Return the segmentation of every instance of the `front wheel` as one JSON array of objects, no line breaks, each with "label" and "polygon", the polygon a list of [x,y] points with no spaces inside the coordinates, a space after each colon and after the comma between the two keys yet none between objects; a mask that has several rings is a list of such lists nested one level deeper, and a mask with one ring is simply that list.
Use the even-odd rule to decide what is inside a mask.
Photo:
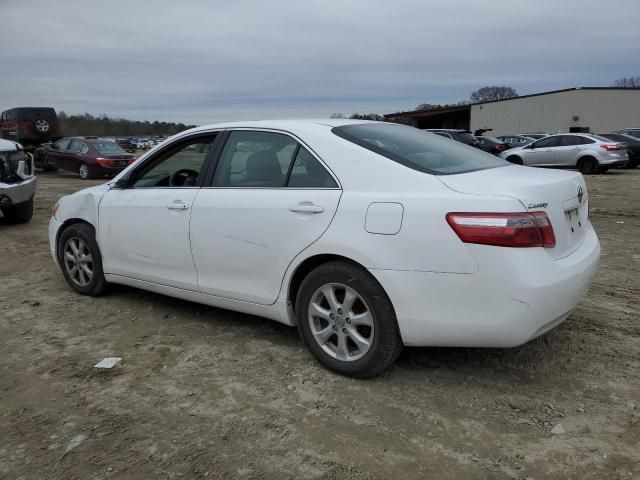
[{"label": "front wheel", "polygon": [[327,263],[316,268],[304,279],[297,296],[295,308],[301,338],[309,350],[319,362],[329,369],[344,375],[357,378],[369,378],[379,374],[392,365],[402,349],[402,344],[393,307],[383,288],[367,271],[350,263],[340,261]]},{"label": "front wheel", "polygon": [[103,271],[100,251],[96,241],[94,228],[84,223],[78,223],[71,225],[63,230],[59,237],[57,248],[58,262],[69,285],[78,293],[90,296],[98,296],[106,290],[106,282]]}]

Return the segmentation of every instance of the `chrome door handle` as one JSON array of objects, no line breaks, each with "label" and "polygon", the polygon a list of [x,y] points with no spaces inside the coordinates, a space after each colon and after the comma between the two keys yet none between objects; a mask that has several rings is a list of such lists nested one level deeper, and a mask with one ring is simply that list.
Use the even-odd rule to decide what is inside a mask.
[{"label": "chrome door handle", "polygon": [[310,204],[298,204],[300,205],[290,206],[289,209],[292,212],[303,213],[307,213],[318,214],[324,212],[324,207]]},{"label": "chrome door handle", "polygon": [[182,202],[175,202],[170,204],[169,205],[168,203],[167,208],[171,210],[186,210],[189,208],[189,204]]}]

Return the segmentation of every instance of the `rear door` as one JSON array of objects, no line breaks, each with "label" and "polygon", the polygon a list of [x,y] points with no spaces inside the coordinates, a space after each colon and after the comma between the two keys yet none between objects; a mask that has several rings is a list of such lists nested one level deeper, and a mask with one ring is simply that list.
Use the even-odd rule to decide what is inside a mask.
[{"label": "rear door", "polygon": [[197,270],[199,290],[204,293],[260,304],[271,304],[276,301],[285,272],[292,260],[304,249],[320,237],[328,227],[338,206],[341,190],[335,178],[316,156],[296,138],[283,132],[256,130],[235,130],[230,132],[221,154],[212,180],[202,188],[194,202],[190,230],[192,251]]},{"label": "rear door", "polygon": [[554,152],[554,164],[563,167],[576,167],[577,157],[581,149],[582,141],[582,137],[574,135],[559,135],[560,141],[559,146],[555,147]]},{"label": "rear door", "polygon": [[523,150],[525,152],[524,157],[524,165],[529,166],[555,166],[555,150],[560,141],[560,136],[552,136],[550,137],[546,137],[535,142]]},{"label": "rear door", "polygon": [[61,161],[63,166],[62,168],[68,171],[77,172],[83,156],[88,150],[88,147],[82,142],[78,140],[74,139],[70,143],[67,151],[63,153],[61,157],[62,159]]}]

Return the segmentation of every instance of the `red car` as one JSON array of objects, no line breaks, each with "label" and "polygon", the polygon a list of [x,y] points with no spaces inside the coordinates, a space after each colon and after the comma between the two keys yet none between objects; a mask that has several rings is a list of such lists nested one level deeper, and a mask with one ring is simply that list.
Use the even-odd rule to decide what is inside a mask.
[{"label": "red car", "polygon": [[34,156],[35,167],[44,170],[53,170],[60,169],[78,173],[82,179],[87,179],[106,176],[113,177],[135,160],[134,156],[121,148],[116,142],[109,139],[94,137],[65,137],[52,144],[43,146],[36,150]]}]

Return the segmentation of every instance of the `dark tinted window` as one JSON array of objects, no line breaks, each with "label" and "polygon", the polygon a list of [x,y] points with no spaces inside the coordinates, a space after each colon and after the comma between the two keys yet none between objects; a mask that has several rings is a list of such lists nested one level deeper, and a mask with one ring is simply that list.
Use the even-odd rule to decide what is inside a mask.
[{"label": "dark tinted window", "polygon": [[[592,144],[596,141],[590,138],[584,137],[580,137],[581,143],[582,144]],[[605,140],[606,142],[606,139]]]},{"label": "dark tinted window", "polygon": [[565,136],[561,136],[560,146],[575,146],[583,144],[582,137],[567,135],[563,135]]},{"label": "dark tinted window", "polygon": [[308,152],[304,147],[300,146],[293,165],[291,169],[289,180],[287,186],[297,188],[336,188],[337,184],[323,165]]},{"label": "dark tinted window", "polygon": [[466,144],[470,144],[474,143],[477,139],[470,133],[466,133],[464,132],[460,133],[458,132],[454,132],[456,133],[452,133],[452,135],[453,139]]},{"label": "dark tinted window", "polygon": [[535,142],[531,145],[535,148],[544,148],[555,147],[559,145],[560,140],[560,136],[554,136],[550,137],[546,137]]},{"label": "dark tinted window", "polygon": [[435,174],[456,174],[510,165],[505,161],[478,149],[466,146],[458,142],[452,142],[416,128],[401,125],[378,123],[371,124],[359,124],[336,127],[332,129],[335,134],[360,146],[415,170]]}]

